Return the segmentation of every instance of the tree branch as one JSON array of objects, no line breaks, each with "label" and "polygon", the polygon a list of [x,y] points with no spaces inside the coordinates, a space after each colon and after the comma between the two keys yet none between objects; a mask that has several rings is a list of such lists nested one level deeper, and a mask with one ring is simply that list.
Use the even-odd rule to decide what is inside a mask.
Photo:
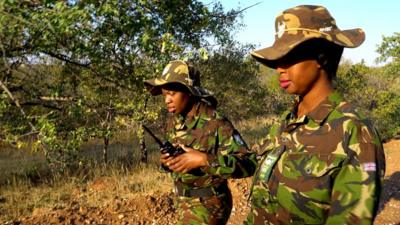
[{"label": "tree branch", "polygon": [[[0,80],[0,86],[6,93],[9,97],[15,104],[18,108],[25,119],[27,118],[27,116],[25,112],[21,106],[18,100],[13,95],[9,90],[5,84]],[[32,131],[36,132],[37,130],[35,126],[29,121],[27,121],[32,130]]]},{"label": "tree branch", "polygon": [[64,62],[66,62],[75,65],[87,68],[92,64],[90,63],[83,63],[71,60],[67,56],[60,54],[55,53],[47,51],[42,51],[42,53],[43,53],[50,56],[60,60]]},{"label": "tree branch", "polygon": [[236,16],[240,14],[246,10],[262,3],[263,2],[258,2],[254,4],[238,10],[237,11],[233,11],[233,13],[228,15],[222,15],[222,16],[219,14],[214,14],[210,16],[220,18],[232,17]]},{"label": "tree branch", "polygon": [[66,102],[70,102],[75,101],[74,97],[66,96],[61,97],[45,96],[40,96],[39,99],[43,101],[53,101]]},{"label": "tree branch", "polygon": [[41,106],[45,108],[52,109],[60,111],[62,110],[62,108],[52,105],[39,102],[23,102],[25,103],[21,103],[21,105],[26,106]]}]

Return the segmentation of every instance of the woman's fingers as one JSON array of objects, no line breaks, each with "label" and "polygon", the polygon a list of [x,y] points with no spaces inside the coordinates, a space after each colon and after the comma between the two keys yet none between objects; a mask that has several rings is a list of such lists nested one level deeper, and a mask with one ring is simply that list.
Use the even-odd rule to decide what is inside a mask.
[{"label": "woman's fingers", "polygon": [[194,148],[183,146],[185,145],[179,144],[179,147],[183,149],[186,152],[184,153],[174,157],[170,157],[166,155],[168,154],[163,154],[160,161],[170,169],[176,172],[185,173],[195,168],[202,166],[207,163],[207,161],[206,154],[193,149]]},{"label": "woman's fingers", "polygon": [[183,158],[181,157],[177,157],[173,159],[168,162],[170,165],[170,169],[173,169],[174,170],[179,167],[185,164],[185,162]]},{"label": "woman's fingers", "polygon": [[185,165],[179,165],[174,167],[176,168],[172,170],[176,171],[174,172],[184,173],[182,172],[186,171],[186,169],[187,169]]},{"label": "woman's fingers", "polygon": [[191,166],[190,161],[188,160],[184,157],[177,157],[169,162],[170,164],[169,168],[174,171],[176,172],[185,173],[191,170],[192,169]]}]

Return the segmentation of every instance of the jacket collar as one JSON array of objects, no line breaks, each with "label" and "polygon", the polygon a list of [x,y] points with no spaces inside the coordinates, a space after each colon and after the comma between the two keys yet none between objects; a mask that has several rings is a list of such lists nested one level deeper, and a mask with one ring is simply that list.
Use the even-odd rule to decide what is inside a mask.
[{"label": "jacket collar", "polygon": [[200,101],[193,105],[195,109],[194,113],[192,115],[184,117],[180,115],[175,116],[175,128],[176,130],[193,129],[196,125],[200,119],[201,119],[207,115],[207,104],[201,101]]},{"label": "jacket collar", "polygon": [[292,111],[288,111],[284,113],[283,117],[287,125],[293,124],[306,123],[307,123],[309,119],[320,125],[322,125],[326,119],[330,114],[343,100],[342,95],[336,91],[334,91],[313,110],[305,115],[301,116],[303,117],[296,118],[298,103],[299,105],[299,101],[297,101]]}]

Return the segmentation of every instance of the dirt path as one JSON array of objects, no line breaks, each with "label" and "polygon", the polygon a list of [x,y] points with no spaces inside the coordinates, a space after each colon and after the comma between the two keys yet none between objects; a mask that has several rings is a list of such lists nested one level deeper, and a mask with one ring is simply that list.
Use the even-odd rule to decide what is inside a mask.
[{"label": "dirt path", "polygon": [[386,170],[384,188],[381,198],[380,211],[376,219],[375,224],[383,224],[387,225],[392,224],[400,225],[400,140],[394,140],[384,145],[385,152],[386,156]]},{"label": "dirt path", "polygon": [[[80,205],[75,201],[71,201],[68,206],[62,209],[52,208],[44,208],[36,209],[31,216],[24,218],[18,221],[11,221],[4,224],[56,224],[120,224],[125,225],[129,224],[142,225],[152,224],[163,225],[175,224],[176,220],[176,212],[173,203],[173,194],[167,191],[165,192],[159,192],[142,195],[135,195],[134,197],[127,199],[116,198],[110,201],[106,202],[101,206],[91,207]],[[380,211],[374,224],[400,224],[400,162],[400,140],[396,140],[384,145],[385,149],[387,161],[387,167],[384,190],[381,200]],[[234,199],[234,205],[228,225],[237,225],[241,224],[248,212],[247,197],[248,190],[251,180],[249,179],[238,180],[230,181],[230,186]]]}]

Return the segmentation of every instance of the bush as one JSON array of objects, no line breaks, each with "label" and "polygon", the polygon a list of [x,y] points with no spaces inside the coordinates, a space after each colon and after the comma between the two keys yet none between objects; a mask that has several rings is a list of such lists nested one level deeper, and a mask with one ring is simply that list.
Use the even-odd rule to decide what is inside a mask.
[{"label": "bush", "polygon": [[355,65],[345,64],[340,66],[337,78],[337,89],[343,93],[344,93],[346,100],[352,102],[361,113],[372,120],[383,140],[387,140],[393,137],[400,132],[400,93],[394,91],[399,88],[397,83],[393,81],[393,74],[388,74],[389,71],[393,71],[393,67],[389,65],[382,68],[368,68],[363,62]]}]

